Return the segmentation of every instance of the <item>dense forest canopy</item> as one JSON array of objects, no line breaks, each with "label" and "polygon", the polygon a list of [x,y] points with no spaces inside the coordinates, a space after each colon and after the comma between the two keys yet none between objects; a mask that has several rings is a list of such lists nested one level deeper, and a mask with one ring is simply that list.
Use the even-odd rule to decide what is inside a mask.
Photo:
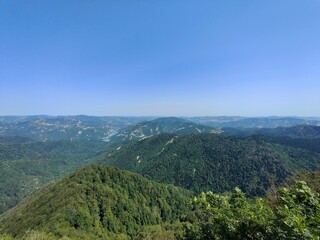
[{"label": "dense forest canopy", "polygon": [[111,168],[96,165],[92,165],[75,172],[62,180],[48,185],[37,192],[30,198],[25,200],[15,208],[1,216],[0,223],[2,231],[15,237],[22,237],[28,229],[49,232],[59,238],[65,236],[77,239],[128,239],[137,234],[142,226],[159,224],[177,220],[187,212],[189,199],[192,196],[190,192],[170,185],[160,184],[146,179],[136,174]]},{"label": "dense forest canopy", "polygon": [[181,136],[166,134],[162,134],[124,145],[100,155],[91,160],[98,162],[136,172],[156,181],[171,183],[198,192],[211,190],[217,192],[232,191],[235,187],[239,187],[246,193],[251,196],[262,196],[272,184],[282,182],[295,171],[302,169],[315,169],[320,162],[320,154],[312,151],[310,149],[293,147],[294,143],[290,143],[283,144],[283,141],[272,141],[268,138],[261,136],[252,136],[244,138],[230,137],[226,137],[216,134],[194,134],[185,136]]}]

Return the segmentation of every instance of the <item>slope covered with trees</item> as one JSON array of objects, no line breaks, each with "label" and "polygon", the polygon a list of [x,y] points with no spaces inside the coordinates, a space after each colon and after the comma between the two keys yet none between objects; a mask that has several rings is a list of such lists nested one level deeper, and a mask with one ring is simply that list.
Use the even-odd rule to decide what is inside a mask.
[{"label": "slope covered with trees", "polygon": [[75,141],[41,142],[30,141],[26,139],[18,137],[3,137],[0,146],[0,213],[1,213],[14,206],[25,197],[49,181],[57,179],[86,164],[86,159],[95,155],[100,151],[106,149],[106,144],[100,141],[91,140]]},{"label": "slope covered with trees", "polygon": [[320,138],[320,127],[318,124],[317,126],[313,125],[297,125],[295,126],[287,127],[265,128],[238,128],[230,127],[222,128],[221,130],[224,135],[229,136],[236,136],[243,137],[257,134],[274,137],[285,137],[296,138],[315,139]]},{"label": "slope covered with trees", "polygon": [[155,135],[158,135],[162,133],[169,133],[179,135],[186,135],[196,133],[201,133],[220,132],[220,130],[209,127],[201,124],[186,120],[182,118],[172,117],[164,117],[148,121],[145,121],[121,130],[116,134],[109,139],[113,142],[127,142],[131,140],[137,140],[141,139]]},{"label": "slope covered with trees", "polygon": [[[304,171],[289,181],[288,186],[277,189],[272,199],[248,198],[239,188],[235,188],[233,192],[221,195],[212,192],[202,193],[187,203],[191,196],[190,192],[170,185],[160,184],[146,179],[136,174],[112,168],[95,165],[91,165],[68,176],[59,182],[51,184],[40,190],[32,197],[25,200],[15,208],[0,217],[0,238],[5,240],[20,239],[28,240],[87,239],[131,239],[136,240],[149,239],[156,240],[169,239],[189,240],[218,239],[224,240],[233,239],[250,240],[254,239],[267,240],[273,239],[280,240],[292,239],[311,240],[319,240],[320,232],[320,195],[313,189],[319,189],[319,171],[309,172]],[[313,187],[309,188],[310,181],[314,183]],[[308,183],[296,179],[306,179]],[[317,176],[316,183],[313,176]]]},{"label": "slope covered with trees", "polygon": [[68,237],[72,239],[130,239],[138,234],[139,230],[144,226],[155,225],[176,220],[187,211],[190,192],[170,185],[160,184],[146,179],[136,174],[112,168],[94,165],[79,170],[59,181],[48,185],[37,192],[30,198],[23,201],[17,206],[0,217],[1,233],[5,233],[17,238],[32,230],[49,233],[56,238]]},{"label": "slope covered with trees", "polygon": [[[274,137],[264,136],[263,138],[267,141],[269,142],[276,143],[284,145],[293,147],[294,148],[300,148],[320,153],[320,138],[309,139],[305,138],[301,138],[281,137]],[[261,136],[257,136],[255,137],[260,137],[261,139]]]},{"label": "slope covered with trees", "polygon": [[125,145],[92,159],[92,161],[97,161],[109,165],[118,167],[139,173],[149,178],[162,182],[171,183],[198,192],[211,190],[215,192],[221,192],[230,191],[238,186],[246,193],[251,196],[264,195],[266,191],[274,181],[281,182],[295,171],[301,169],[315,169],[320,163],[320,154],[303,149],[269,142],[261,138],[256,138],[252,137],[242,138],[226,137],[214,134],[197,134],[185,136],[177,136],[168,134],[164,134]]},{"label": "slope covered with trees", "polygon": [[319,194],[320,194],[320,169],[318,169],[314,171],[303,170],[296,173],[286,181],[286,185],[291,186],[297,181],[303,181],[307,183],[307,184],[311,189]]},{"label": "slope covered with trees", "polygon": [[298,125],[296,126],[288,127],[284,127],[260,129],[258,132],[260,134],[274,136],[274,137],[285,136],[295,138],[311,138],[309,139],[315,138],[319,138],[320,136],[320,126],[308,125]]}]

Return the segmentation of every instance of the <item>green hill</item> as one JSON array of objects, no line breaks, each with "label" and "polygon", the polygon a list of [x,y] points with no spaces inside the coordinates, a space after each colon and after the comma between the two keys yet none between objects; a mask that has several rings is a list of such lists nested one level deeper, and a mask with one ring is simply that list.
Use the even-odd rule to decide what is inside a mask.
[{"label": "green hill", "polygon": [[49,141],[72,140],[88,140],[95,139],[109,141],[107,140],[119,130],[136,124],[142,121],[146,121],[153,118],[147,117],[99,117],[82,115],[72,116],[52,116],[40,115],[38,116],[8,116],[0,117],[0,136],[20,136],[30,138],[37,141]]},{"label": "green hill", "polygon": [[261,129],[257,132],[260,134],[272,136],[277,137],[281,136],[285,136],[295,138],[319,138],[320,136],[320,126],[306,125],[296,125],[298,126],[288,127],[282,127],[265,129]]},{"label": "green hill", "polygon": [[320,163],[320,154],[303,149],[269,142],[261,138],[255,138],[251,137],[243,138],[226,137],[214,134],[198,134],[183,136],[178,136],[167,134],[160,135],[125,145],[111,151],[102,154],[91,160],[96,161],[109,165],[136,172],[156,181],[170,183],[198,192],[211,190],[215,192],[221,192],[230,191],[238,186],[245,192],[251,196],[264,195],[269,186],[275,181],[281,182],[295,171],[301,169],[315,169]]},{"label": "green hill", "polygon": [[73,141],[43,142],[39,142],[29,141],[19,137],[11,137],[7,138],[2,138],[0,145],[0,214],[14,206],[24,198],[47,182],[61,177],[86,164],[86,159],[95,155],[106,148],[106,144],[100,141],[91,140]]},{"label": "green hill", "polygon": [[279,117],[275,116],[271,117],[251,117],[229,116],[219,116],[213,117],[207,116],[209,117],[194,117],[188,118],[189,120],[213,127],[234,128],[269,128],[286,127],[290,127],[298,125],[315,125],[320,126],[320,119],[316,117],[309,117],[311,118],[305,117],[306,118],[300,117]]},{"label": "green hill", "polygon": [[0,136],[0,144],[14,144],[29,143],[33,141],[32,139],[24,137],[14,136]]},{"label": "green hill", "polygon": [[252,138],[261,139],[273,143],[277,143],[283,145],[290,146],[294,148],[299,148],[304,149],[315,152],[320,153],[320,138],[301,138],[281,137],[274,137],[259,135],[252,135]]},{"label": "green hill", "polygon": [[74,239],[130,239],[137,234],[143,226],[154,225],[172,221],[186,213],[188,201],[191,195],[188,191],[170,185],[160,184],[146,179],[139,175],[117,169],[95,165],[91,165],[83,169],[78,170],[60,181],[50,184],[36,192],[32,197],[23,201],[17,206],[0,217],[1,234],[5,233],[17,238],[21,237],[28,231],[35,230],[49,233],[59,238],[65,236]]},{"label": "green hill", "polygon": [[285,137],[296,138],[315,139],[320,138],[320,126],[308,125],[298,125],[296,126],[287,127],[265,128],[235,128],[231,127],[223,128],[221,130],[223,134],[223,135],[230,136],[237,136],[241,137],[258,134],[267,136],[276,137]]},{"label": "green hill", "polygon": [[179,135],[186,135],[194,133],[202,133],[219,132],[219,130],[203,125],[180,118],[172,117],[165,117],[163,118],[159,118],[149,121],[142,122],[130,127],[121,130],[115,135],[111,139],[112,142],[127,142],[131,140],[137,140],[141,139],[155,135],[158,135],[162,133],[169,133]]}]

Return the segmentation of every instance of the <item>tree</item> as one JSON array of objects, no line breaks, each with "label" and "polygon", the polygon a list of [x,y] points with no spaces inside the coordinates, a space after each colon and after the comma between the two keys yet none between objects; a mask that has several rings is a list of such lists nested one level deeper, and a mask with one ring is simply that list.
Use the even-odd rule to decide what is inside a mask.
[{"label": "tree", "polygon": [[195,197],[192,201],[193,206],[198,209],[201,213],[199,218],[192,226],[186,227],[186,232],[185,239],[215,239],[262,239],[320,239],[320,199],[318,194],[314,192],[307,186],[305,182],[298,181],[295,185],[289,188],[281,188],[278,195],[274,206],[268,205],[267,201],[260,198],[253,199],[247,198],[241,190],[236,188],[230,196],[224,196],[210,192],[202,193],[199,197]]}]

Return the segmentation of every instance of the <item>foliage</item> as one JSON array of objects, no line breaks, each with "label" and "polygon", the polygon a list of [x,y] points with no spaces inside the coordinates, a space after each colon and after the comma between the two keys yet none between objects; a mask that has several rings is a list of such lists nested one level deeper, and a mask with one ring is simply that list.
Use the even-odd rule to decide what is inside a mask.
[{"label": "foliage", "polygon": [[320,198],[318,194],[314,192],[302,181],[298,181],[295,185],[290,188],[280,188],[276,206],[269,206],[266,201],[260,198],[254,199],[247,198],[237,187],[231,196],[224,196],[210,192],[204,193],[192,200],[192,204],[199,208],[203,213],[199,219],[190,227],[186,227],[186,232],[185,239],[190,239],[194,240],[199,239],[279,239],[320,239]]},{"label": "foliage", "polygon": [[289,239],[320,239],[320,199],[318,194],[314,192],[307,186],[305,182],[299,180],[294,187],[290,188],[284,188],[280,189],[280,196],[278,200],[279,202],[275,212],[274,228],[275,230],[274,232],[284,238]]},{"label": "foliage", "polygon": [[315,138],[319,138],[320,136],[320,126],[306,125],[296,125],[298,126],[286,127],[270,128],[262,129],[258,130],[257,133],[265,135],[267,135],[275,137],[283,137],[285,136],[295,138],[311,138],[309,139]]},{"label": "foliage", "polygon": [[86,159],[93,156],[106,147],[106,144],[100,141],[93,140],[87,141],[69,141],[47,142],[21,141],[21,137],[11,137],[9,138],[2,138],[3,141],[0,145],[0,214],[14,206],[25,197],[48,182],[57,179],[86,164]]},{"label": "foliage", "polygon": [[291,186],[293,185],[295,181],[300,180],[306,182],[307,184],[311,189],[319,194],[320,194],[320,169],[318,169],[314,171],[308,171],[306,170],[300,171],[294,174],[288,181],[288,185]]},{"label": "foliage", "polygon": [[164,239],[169,240],[173,240],[184,237],[184,225],[180,222],[174,222],[176,223],[168,224],[163,224],[148,226],[143,227],[139,232],[133,239],[134,240],[162,240]]},{"label": "foliage", "polygon": [[0,240],[12,240],[14,239],[10,236],[5,234],[0,234]]},{"label": "foliage", "polygon": [[315,152],[320,153],[320,138],[309,139],[303,138],[296,138],[284,137],[280,137],[274,138],[276,137],[270,137],[269,140],[266,136],[266,140],[270,142],[278,143],[284,145],[290,146],[296,148],[300,148]]},{"label": "foliage", "polygon": [[184,136],[177,136],[169,134],[162,134],[122,146],[118,148],[95,157],[92,161],[96,161],[113,166],[136,172],[156,181],[169,183],[183,187],[198,192],[212,190],[219,193],[230,191],[237,186],[250,196],[263,196],[269,187],[273,184],[274,180],[278,183],[282,182],[296,170],[305,169],[315,169],[320,162],[320,154],[299,148],[295,148],[270,142],[261,137],[260,138],[252,137],[243,138],[227,137],[215,134],[196,134]]},{"label": "foliage", "polygon": [[[33,231],[28,231],[18,240],[58,240],[58,239],[57,237],[52,235],[45,232]],[[15,239],[8,235],[0,235],[0,240],[13,240]],[[59,238],[61,240],[70,240],[70,238],[66,237],[61,237],[63,238]]]},{"label": "foliage", "polygon": [[271,218],[271,209],[265,204],[261,198],[258,198],[254,200],[246,198],[244,194],[237,187],[231,196],[224,196],[210,192],[201,194],[200,196],[193,199],[192,203],[200,207],[204,212],[202,216],[195,225],[187,229],[187,239],[265,239],[263,238],[267,233],[268,229],[266,226]]},{"label": "foliage", "polygon": [[64,236],[74,239],[128,239],[134,237],[143,226],[155,225],[176,220],[188,211],[188,200],[191,196],[190,192],[173,186],[156,183],[135,174],[120,170],[96,165],[92,165],[79,170],[60,181],[50,184],[37,192],[30,198],[23,201],[16,207],[2,215],[0,219],[0,224],[3,228],[1,231],[18,238],[23,236],[28,229],[43,232],[47,232],[59,238]]}]

